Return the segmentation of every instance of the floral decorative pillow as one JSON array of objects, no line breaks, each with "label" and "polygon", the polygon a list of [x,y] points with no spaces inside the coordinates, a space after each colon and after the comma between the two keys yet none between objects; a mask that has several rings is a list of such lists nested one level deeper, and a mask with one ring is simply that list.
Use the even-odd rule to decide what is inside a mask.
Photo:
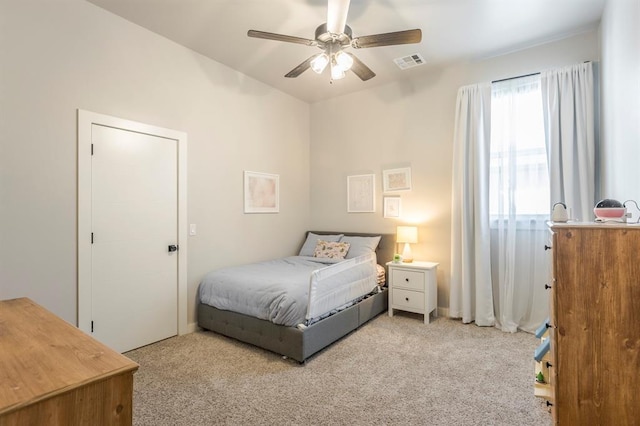
[{"label": "floral decorative pillow", "polygon": [[315,234],[309,231],[307,237],[299,253],[299,256],[313,256],[315,248],[319,239],[326,241],[333,241],[338,242],[343,236],[343,234],[328,235],[324,234]]},{"label": "floral decorative pillow", "polygon": [[350,244],[345,242],[330,242],[319,239],[316,244],[314,252],[314,257],[321,258],[344,259],[349,249]]}]

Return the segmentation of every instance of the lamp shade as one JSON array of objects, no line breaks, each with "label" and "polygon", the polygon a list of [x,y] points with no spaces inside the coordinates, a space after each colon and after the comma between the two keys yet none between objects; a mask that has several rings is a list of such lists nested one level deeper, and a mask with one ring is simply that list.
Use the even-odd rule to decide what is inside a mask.
[{"label": "lamp shade", "polygon": [[413,226],[398,226],[397,229],[397,240],[396,238],[397,243],[418,243],[418,231],[417,227]]},{"label": "lamp shade", "polygon": [[310,65],[313,71],[319,74],[323,72],[329,62],[329,58],[327,54],[323,53],[319,55],[316,58],[311,61]]},{"label": "lamp shade", "polygon": [[353,62],[353,57],[347,53],[341,50],[336,53],[335,54],[335,59],[338,66],[344,71],[348,71],[352,66],[354,61]]},{"label": "lamp shade", "polygon": [[345,73],[344,71],[334,60],[331,64],[331,76],[332,80],[336,80],[341,79],[345,77]]}]

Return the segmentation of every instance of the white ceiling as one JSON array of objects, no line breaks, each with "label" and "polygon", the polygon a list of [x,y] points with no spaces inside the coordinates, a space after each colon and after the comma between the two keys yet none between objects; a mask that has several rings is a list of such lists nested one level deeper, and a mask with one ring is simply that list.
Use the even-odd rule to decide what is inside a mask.
[{"label": "white ceiling", "polygon": [[[606,0],[351,0],[347,22],[355,37],[418,28],[422,30],[422,42],[417,44],[350,50],[378,75],[364,83],[350,72],[345,79],[330,84],[328,69],[320,76],[309,70],[294,79],[283,77],[286,73],[320,50],[316,47],[246,37],[247,31],[251,29],[313,39],[316,27],[326,22],[327,0],[87,0],[113,13],[304,101],[313,102],[399,80],[414,78],[432,69],[454,61],[479,59],[498,55],[566,37],[597,27]],[[401,71],[392,59],[419,52],[425,59],[427,64]]]}]

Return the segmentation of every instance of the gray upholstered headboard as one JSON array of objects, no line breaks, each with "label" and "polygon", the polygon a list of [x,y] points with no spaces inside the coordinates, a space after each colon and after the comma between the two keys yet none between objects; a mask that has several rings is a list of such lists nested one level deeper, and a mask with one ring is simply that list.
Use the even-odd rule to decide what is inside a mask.
[{"label": "gray upholstered headboard", "polygon": [[309,232],[320,235],[335,234],[343,234],[346,236],[381,236],[381,239],[376,250],[377,262],[386,268],[387,270],[386,263],[393,260],[393,257],[396,251],[395,242],[396,234],[368,233],[346,232],[338,231],[308,231],[305,235],[304,242]]}]

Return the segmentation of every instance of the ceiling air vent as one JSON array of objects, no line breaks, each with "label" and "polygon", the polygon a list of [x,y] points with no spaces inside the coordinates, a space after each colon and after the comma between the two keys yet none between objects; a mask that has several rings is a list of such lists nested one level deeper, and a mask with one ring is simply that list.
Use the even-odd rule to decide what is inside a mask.
[{"label": "ceiling air vent", "polygon": [[399,68],[403,70],[421,65],[423,65],[425,62],[424,58],[420,54],[416,53],[411,55],[399,58],[394,59],[394,61]]}]

